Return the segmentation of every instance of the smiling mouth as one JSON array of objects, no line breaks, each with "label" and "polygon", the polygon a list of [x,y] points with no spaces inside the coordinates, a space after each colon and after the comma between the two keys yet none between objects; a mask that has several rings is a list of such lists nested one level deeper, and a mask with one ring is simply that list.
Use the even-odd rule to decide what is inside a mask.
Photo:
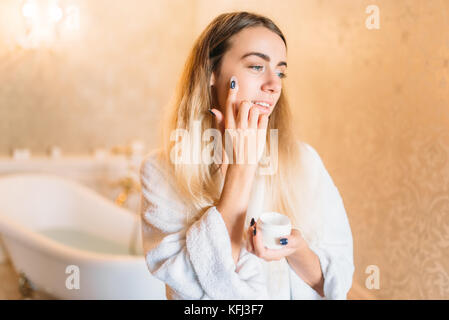
[{"label": "smiling mouth", "polygon": [[270,109],[271,105],[265,102],[253,101],[251,101],[253,104],[257,106],[260,112],[265,114],[270,112]]},{"label": "smiling mouth", "polygon": [[270,106],[271,108],[272,103],[263,101],[259,101],[255,100],[254,101],[250,101],[254,104],[255,104],[269,108]]}]

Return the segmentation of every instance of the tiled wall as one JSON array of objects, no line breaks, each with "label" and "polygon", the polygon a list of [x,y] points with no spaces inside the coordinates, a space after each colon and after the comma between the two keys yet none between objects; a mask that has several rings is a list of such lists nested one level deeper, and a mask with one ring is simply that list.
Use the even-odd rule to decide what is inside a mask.
[{"label": "tiled wall", "polygon": [[[354,281],[364,288],[367,275],[364,270],[370,265],[377,265],[380,271],[380,289],[369,292],[382,299],[402,299],[449,298],[449,259],[447,253],[449,242],[449,3],[445,0],[389,0],[221,1],[125,1],[77,1],[83,13],[81,35],[77,40],[51,49],[23,50],[11,44],[8,25],[2,18],[0,35],[0,154],[8,154],[14,147],[29,147],[34,152],[43,152],[52,144],[60,145],[64,153],[83,153],[100,146],[112,146],[136,138],[144,140],[149,149],[156,143],[155,130],[161,109],[166,105],[193,40],[210,20],[222,11],[249,10],[268,15],[276,21],[286,35],[289,47],[287,87],[300,133],[320,154],[343,197],[353,231],[356,269]],[[380,8],[380,29],[366,29],[365,21],[369,15],[364,11],[373,3]],[[19,1],[5,0],[0,3],[0,15],[12,17]]]}]

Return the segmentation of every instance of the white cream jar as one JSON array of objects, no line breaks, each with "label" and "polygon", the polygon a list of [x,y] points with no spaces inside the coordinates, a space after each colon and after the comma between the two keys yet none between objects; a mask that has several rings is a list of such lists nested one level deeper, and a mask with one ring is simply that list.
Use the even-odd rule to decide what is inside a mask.
[{"label": "white cream jar", "polygon": [[270,249],[280,249],[284,247],[284,246],[280,244],[280,239],[291,234],[291,230],[292,228],[290,220],[286,215],[281,214],[277,212],[265,212],[259,217],[258,226],[262,231],[263,239],[264,246]]}]

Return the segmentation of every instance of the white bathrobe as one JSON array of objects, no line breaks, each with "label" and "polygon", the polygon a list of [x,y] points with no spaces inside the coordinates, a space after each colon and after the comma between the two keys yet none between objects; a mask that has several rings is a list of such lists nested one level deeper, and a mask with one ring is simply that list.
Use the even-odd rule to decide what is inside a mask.
[{"label": "white bathrobe", "polygon": [[[233,259],[229,234],[221,215],[214,206],[209,207],[199,219],[188,219],[193,215],[181,200],[171,179],[171,175],[156,161],[157,149],[147,155],[142,163],[140,170],[140,177],[142,185],[142,203],[141,207],[142,229],[142,237],[146,263],[151,274],[165,283],[167,299],[221,299],[225,300],[256,299],[345,299],[351,286],[354,269],[353,260],[353,241],[350,227],[341,197],[317,152],[308,144],[300,142],[302,164],[308,173],[303,180],[297,182],[306,190],[311,190],[309,200],[316,210],[321,210],[324,217],[324,239],[318,243],[308,243],[309,248],[318,256],[324,278],[324,298],[300,278],[290,266],[286,259],[268,262],[247,251],[242,240],[242,249],[236,266]],[[264,197],[265,187],[262,176],[256,176],[249,202],[245,224],[246,231],[252,217],[256,220],[263,211],[270,211],[268,197]]]}]

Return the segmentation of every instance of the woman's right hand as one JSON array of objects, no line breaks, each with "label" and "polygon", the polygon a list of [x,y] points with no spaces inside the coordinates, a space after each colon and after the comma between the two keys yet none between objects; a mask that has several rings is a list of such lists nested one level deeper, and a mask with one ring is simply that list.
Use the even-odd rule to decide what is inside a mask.
[{"label": "woman's right hand", "polygon": [[[226,141],[226,131],[231,131],[236,130],[236,141],[232,140],[233,162],[227,166],[225,179],[221,195],[216,207],[221,214],[230,235],[233,259],[236,265],[240,254],[244,224],[254,178],[258,162],[265,146],[266,135],[268,120],[268,115],[259,115],[259,110],[248,101],[242,101],[237,110],[236,107],[236,98],[238,90],[238,85],[236,77],[232,77],[230,81],[235,80],[235,88],[230,87],[224,111],[224,116],[218,109],[212,109],[216,117],[216,122],[217,128],[220,128]],[[244,150],[248,149],[244,143],[246,139],[244,134],[247,129],[259,129],[256,135],[257,146],[252,146],[251,150],[257,147],[257,160],[255,164],[246,163],[244,164],[234,163],[239,151],[240,140],[243,144]],[[223,153],[223,160],[230,151],[226,150]]]},{"label": "woman's right hand", "polygon": [[[232,162],[228,169],[239,170],[254,173],[265,147],[268,121],[268,114],[260,114],[258,107],[250,102],[244,99],[237,108],[236,98],[239,88],[236,77],[231,77],[230,84],[234,79],[235,83],[234,89],[230,85],[224,111],[224,116],[218,109],[210,109],[215,115],[216,124],[223,134],[222,146],[223,150],[223,163],[229,163],[228,159],[231,158],[232,151]],[[226,149],[226,138],[232,143],[232,150]],[[254,138],[245,140],[245,136]],[[237,137],[234,140],[233,136]]]},{"label": "woman's right hand", "polygon": [[[234,161],[228,165],[222,192],[217,208],[221,212],[229,212],[231,216],[245,214],[247,209],[254,178],[258,163],[265,147],[266,136],[268,120],[268,114],[260,114],[258,108],[249,101],[242,101],[237,109],[236,98],[238,90],[238,85],[236,77],[232,77],[230,81],[235,80],[235,87],[229,89],[228,95],[223,116],[218,109],[212,109],[216,117],[217,127],[229,132],[235,130],[237,139],[232,139],[233,155]],[[245,139],[245,132],[248,133],[247,130],[254,130],[256,133],[256,146],[252,145],[249,151],[257,152],[255,163],[248,163],[247,157],[244,164],[236,163],[235,159],[239,156],[239,144],[243,143],[244,150],[248,150],[246,143],[252,139]],[[223,159],[230,150],[225,150],[228,152],[223,152]],[[224,135],[226,140],[226,132]]]}]

